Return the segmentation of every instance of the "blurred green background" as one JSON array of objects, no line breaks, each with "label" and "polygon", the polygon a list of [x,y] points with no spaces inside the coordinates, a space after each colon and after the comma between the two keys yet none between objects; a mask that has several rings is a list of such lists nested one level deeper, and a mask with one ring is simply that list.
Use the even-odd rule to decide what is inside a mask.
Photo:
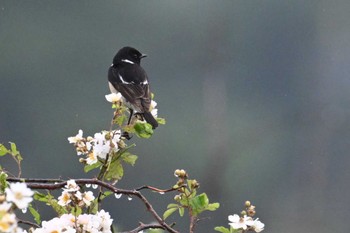
[{"label": "blurred green background", "polygon": [[[112,110],[104,95],[108,93],[107,70],[117,50],[126,45],[133,46],[149,56],[141,62],[149,76],[158,103],[159,115],[167,119],[167,124],[158,128],[151,140],[132,139],[138,146],[132,151],[140,157],[136,166],[127,168],[124,179],[117,184],[121,188],[133,188],[146,184],[166,189],[175,182],[173,171],[177,168],[185,169],[201,183],[201,191],[206,192],[212,202],[221,202],[219,211],[205,213],[202,217],[209,217],[200,222],[196,232],[212,232],[215,225],[227,225],[227,216],[240,211],[245,200],[251,200],[257,207],[257,217],[266,224],[266,232],[278,233],[311,232],[346,232],[349,210],[350,118],[349,68],[350,54],[350,1],[291,1],[203,0],[184,1],[30,1],[0,0],[0,142],[15,141],[24,156],[23,173],[25,177],[75,178],[82,177],[82,168],[72,146],[68,144],[67,137],[75,134],[82,128],[86,136],[109,127]],[[110,197],[105,206],[122,230],[132,229],[141,221],[146,223],[153,220],[139,200],[128,201],[125,197],[119,200]],[[160,196],[146,191],[145,195],[150,199],[157,211],[163,213],[173,194]],[[186,233],[188,221],[171,217],[169,221],[176,221],[179,229]],[[1,165],[16,171],[13,163],[0,157]],[[51,211],[43,219],[54,217]]]}]

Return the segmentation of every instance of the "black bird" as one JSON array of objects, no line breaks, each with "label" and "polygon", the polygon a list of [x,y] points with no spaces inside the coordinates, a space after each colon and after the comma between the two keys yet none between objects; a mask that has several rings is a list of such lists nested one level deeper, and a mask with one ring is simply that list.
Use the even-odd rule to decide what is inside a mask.
[{"label": "black bird", "polygon": [[113,62],[109,69],[108,73],[109,87],[112,93],[116,93],[120,92],[129,107],[130,113],[128,124],[129,124],[132,117],[134,111],[139,114],[145,119],[147,123],[151,124],[152,128],[155,129],[158,125],[158,123],[151,113],[150,110],[151,99],[151,95],[148,78],[146,73],[144,69],[140,66],[141,59],[147,56],[141,53],[134,48],[130,47],[122,47],[117,53],[114,57]]}]

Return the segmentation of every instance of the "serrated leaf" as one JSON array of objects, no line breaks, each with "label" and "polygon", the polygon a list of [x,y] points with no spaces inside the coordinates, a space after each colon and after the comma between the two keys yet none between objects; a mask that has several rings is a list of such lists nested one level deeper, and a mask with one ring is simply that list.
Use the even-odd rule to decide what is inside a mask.
[{"label": "serrated leaf", "polygon": [[151,125],[147,123],[145,123],[137,122],[134,126],[135,132],[138,137],[143,138],[150,138],[153,134],[153,130]]},{"label": "serrated leaf", "polygon": [[206,194],[204,193],[203,193],[199,195],[194,197],[195,198],[190,199],[190,205],[192,209],[193,213],[195,216],[204,211],[208,205],[209,204],[209,200]]},{"label": "serrated leaf", "polygon": [[168,209],[164,212],[163,217],[164,220],[172,214],[178,209],[176,208],[172,208]]},{"label": "serrated leaf", "polygon": [[115,160],[113,161],[112,161],[106,173],[105,178],[108,180],[120,180],[123,176],[124,172],[122,164],[121,165],[120,160]]},{"label": "serrated leaf", "polygon": [[129,152],[124,152],[121,157],[122,157],[123,161],[134,166],[135,163],[138,157],[139,156],[134,155]]},{"label": "serrated leaf", "polygon": [[41,217],[38,211],[35,209],[30,205],[29,208],[29,210],[32,215],[33,216],[36,223],[39,224],[41,223]]},{"label": "serrated leaf", "polygon": [[226,233],[230,233],[230,230],[229,229],[222,226],[218,226],[220,227],[215,227],[214,230],[219,232]]},{"label": "serrated leaf", "polygon": [[2,144],[0,144],[0,156],[3,156],[7,154],[8,152],[9,154],[9,152],[6,147]]},{"label": "serrated leaf", "polygon": [[98,161],[95,163],[90,165],[88,164],[84,166],[84,172],[86,173],[94,169],[99,168],[102,164],[102,163]]}]

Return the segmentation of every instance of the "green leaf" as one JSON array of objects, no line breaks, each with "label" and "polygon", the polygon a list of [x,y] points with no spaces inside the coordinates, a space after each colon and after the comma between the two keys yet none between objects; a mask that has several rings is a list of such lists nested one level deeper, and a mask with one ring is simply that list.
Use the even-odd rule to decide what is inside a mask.
[{"label": "green leaf", "polygon": [[18,154],[17,148],[15,143],[11,142],[9,142],[11,147],[11,151],[13,155],[14,155]]},{"label": "green leaf", "polygon": [[63,207],[58,204],[57,200],[51,199],[50,199],[48,203],[56,212],[59,216],[63,215],[63,214],[67,213],[67,210]]},{"label": "green leaf", "polygon": [[177,208],[180,206],[178,204],[172,203],[170,204],[168,204],[167,209],[172,208]]},{"label": "green leaf", "polygon": [[111,191],[106,191],[104,192],[103,192],[99,198],[101,199],[99,200],[102,200],[111,195],[115,193]]},{"label": "green leaf", "polygon": [[123,115],[118,116],[114,121],[114,123],[120,126],[122,126],[125,121],[126,121],[127,117],[124,113]]},{"label": "green leaf", "polygon": [[98,161],[95,163],[90,165],[88,164],[84,166],[84,172],[86,173],[94,169],[98,168],[103,164],[99,161]]},{"label": "green leaf", "polygon": [[74,206],[74,208],[72,208],[70,212],[75,216],[79,216],[82,212],[82,208],[78,206]]},{"label": "green leaf", "polygon": [[204,211],[208,205],[209,204],[209,200],[206,194],[204,193],[203,193],[199,195],[194,197],[195,198],[190,199],[190,205],[193,211],[193,213],[195,216]]},{"label": "green leaf", "polygon": [[156,121],[160,124],[165,125],[166,124],[166,120],[163,118],[156,118]]},{"label": "green leaf", "polygon": [[0,189],[1,193],[4,193],[5,190],[8,185],[7,180],[8,175],[6,173],[2,172],[0,174]]},{"label": "green leaf", "polygon": [[185,211],[184,207],[180,207],[179,210],[179,214],[182,218],[184,214],[184,209]]},{"label": "green leaf", "polygon": [[143,138],[150,138],[153,134],[153,130],[151,125],[147,123],[145,123],[137,122],[134,126],[135,132],[138,137]]},{"label": "green leaf", "polygon": [[15,157],[16,157],[18,161],[22,161],[23,160],[22,155],[21,157],[19,150],[18,152],[17,147],[15,143],[11,142],[9,142],[11,147],[11,154]]},{"label": "green leaf", "polygon": [[31,206],[33,205],[29,205],[29,210],[32,215],[33,216],[36,223],[39,224],[41,223],[41,217],[38,211]]},{"label": "green leaf", "polygon": [[124,152],[121,157],[123,160],[125,162],[132,165],[133,167],[135,163],[138,157],[139,156],[134,155],[129,152]]},{"label": "green leaf", "polygon": [[7,154],[8,152],[9,154],[9,152],[6,147],[2,144],[0,144],[0,156],[3,156]]},{"label": "green leaf", "polygon": [[218,226],[220,227],[215,227],[214,230],[219,232],[226,233],[230,233],[230,230],[229,229],[222,226]]},{"label": "green leaf", "polygon": [[207,209],[205,210],[214,211],[220,207],[220,204],[218,203],[212,203],[208,204],[209,205],[205,208]]},{"label": "green leaf", "polygon": [[43,202],[50,206],[60,215],[67,213],[67,210],[63,207],[59,205],[58,204],[57,200],[55,200],[53,196],[49,193],[47,195],[42,193],[36,192],[35,193],[33,197],[33,198],[38,201]]},{"label": "green leaf", "polygon": [[164,212],[163,217],[164,220],[172,214],[178,209],[176,208],[172,208],[168,209]]},{"label": "green leaf", "polygon": [[92,203],[90,205],[88,209],[88,213],[92,214],[96,214],[98,211],[98,205],[99,199],[97,198],[95,199],[94,199]]},{"label": "green leaf", "polygon": [[121,160],[115,160],[113,161],[112,161],[106,173],[105,178],[108,180],[120,180],[123,176],[124,172],[123,167],[120,161]]}]

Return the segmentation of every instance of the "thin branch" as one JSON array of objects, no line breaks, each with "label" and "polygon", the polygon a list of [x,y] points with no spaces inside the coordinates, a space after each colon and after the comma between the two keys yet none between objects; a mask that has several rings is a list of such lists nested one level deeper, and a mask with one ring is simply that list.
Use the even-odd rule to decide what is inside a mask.
[{"label": "thin branch", "polygon": [[33,178],[19,178],[9,177],[8,176],[7,181],[12,182],[18,182],[35,183],[57,183],[64,182],[64,180],[60,179],[49,179]]},{"label": "thin branch", "polygon": [[29,221],[18,219],[17,218],[17,222],[20,223],[28,225],[36,228],[40,228],[40,226],[35,223]]},{"label": "thin branch", "polygon": [[164,227],[158,224],[145,224],[141,222],[140,221],[140,225],[136,228],[130,231],[124,232],[120,232],[123,233],[137,233],[143,230],[150,229],[164,229]]},{"label": "thin branch", "polygon": [[145,189],[149,189],[155,192],[157,192],[161,194],[163,194],[169,192],[176,191],[184,187],[186,187],[186,185],[183,185],[176,188],[164,189],[160,189],[150,186],[145,185],[143,186],[142,186],[136,189],[138,191]]},{"label": "thin branch", "polygon": [[[153,208],[149,201],[137,190],[131,190],[121,189],[117,188],[110,184],[96,179],[74,179],[76,183],[80,185],[91,184],[100,185],[98,186],[103,187],[117,194],[122,194],[130,196],[135,196],[143,202],[147,209],[156,220],[163,228],[169,232],[174,233],[179,233],[167,224],[165,222],[157,213]],[[29,188],[34,189],[41,189],[54,190],[62,188],[68,183],[65,181],[54,183],[36,182],[38,181],[34,179],[18,178],[7,178],[7,181],[12,182],[25,182]]]}]

